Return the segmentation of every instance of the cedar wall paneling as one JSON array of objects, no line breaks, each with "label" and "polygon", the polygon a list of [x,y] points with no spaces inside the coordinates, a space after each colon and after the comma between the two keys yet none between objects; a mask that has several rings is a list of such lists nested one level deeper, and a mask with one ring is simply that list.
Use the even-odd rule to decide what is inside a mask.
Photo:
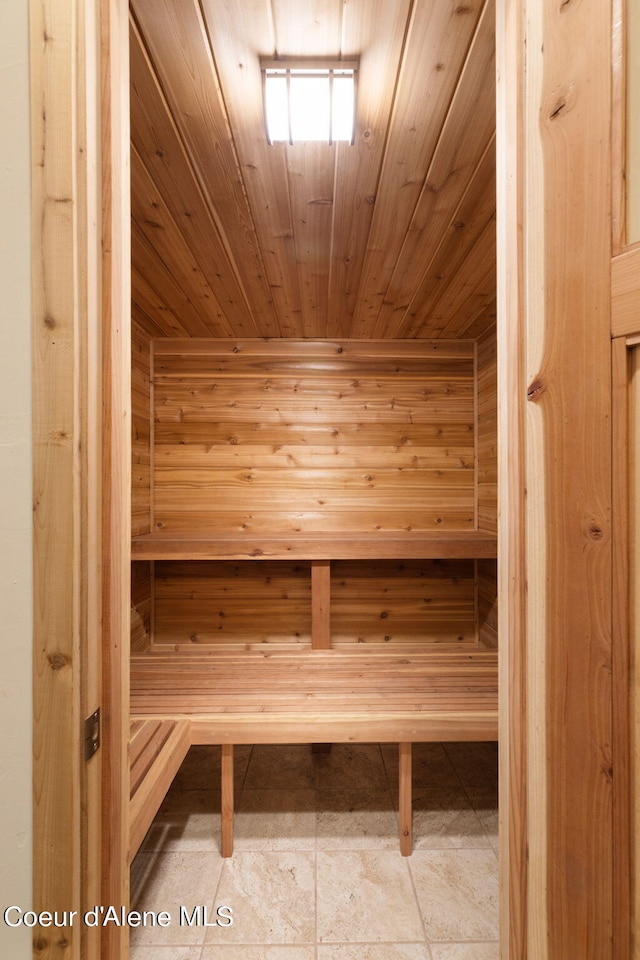
[{"label": "cedar wall paneling", "polygon": [[150,337],[136,321],[132,325],[132,491],[132,537],[150,532],[151,506],[151,396],[150,373]]},{"label": "cedar wall paneling", "polygon": [[[497,349],[495,329],[479,340],[477,348],[477,401],[478,405],[477,434],[478,518],[478,528],[492,532],[497,532]],[[481,644],[495,649],[498,644],[497,619],[497,562],[493,560],[478,560],[477,567],[478,636]]]},{"label": "cedar wall paneling", "polygon": [[[151,532],[151,442],[152,432],[151,403],[150,336],[134,319],[131,334],[132,368],[131,372],[132,428],[131,474],[132,478],[131,496],[132,536]],[[141,652],[149,646],[151,634],[152,583],[152,565],[148,562],[137,562],[132,565],[131,582],[131,651]]]},{"label": "cedar wall paneling", "polygon": [[155,341],[154,529],[170,532],[329,532],[461,530],[474,529],[474,392],[473,343],[428,341],[319,343],[279,341]]},{"label": "cedar wall paneling", "polygon": [[343,647],[354,643],[383,646],[395,650],[400,646],[427,643],[454,643],[475,645],[474,562],[470,560],[446,561],[433,560],[402,562],[369,562],[341,561],[332,564],[331,613],[332,647]]},{"label": "cedar wall paneling", "polygon": [[497,560],[480,560],[476,562],[477,574],[478,633],[479,640],[482,645],[489,648],[498,648],[498,613],[497,590]]},{"label": "cedar wall paneling", "polygon": [[155,562],[155,621],[154,642],[156,646],[169,645],[195,648],[200,645],[213,645],[219,650],[226,647],[252,649],[264,646],[302,649],[311,647],[311,579],[309,563],[288,561],[244,561],[240,562],[190,561],[188,562]]},{"label": "cedar wall paneling", "polygon": [[477,447],[478,469],[478,529],[497,533],[497,348],[495,330],[479,340],[477,349],[478,403]]},{"label": "cedar wall paneling", "polygon": [[[155,565],[154,596],[155,619],[153,642],[156,649],[168,646],[176,650],[196,649],[202,645],[222,649],[311,648],[311,572],[309,563],[288,561],[156,561]],[[438,642],[476,647],[474,562],[470,560],[424,561],[343,561],[331,563],[331,647],[345,649],[355,644],[368,649],[373,645],[398,651]]]},{"label": "cedar wall paneling", "polygon": [[153,562],[138,561],[131,564],[131,652],[142,652],[150,646],[152,614],[152,576]]},{"label": "cedar wall paneling", "polygon": [[[155,340],[154,345],[154,529],[167,531],[289,533],[386,531],[473,530],[475,517],[474,458],[474,345],[470,342],[397,342],[183,341]],[[154,646],[193,649],[199,644],[224,649],[311,646],[310,564],[264,560],[240,562],[155,562]],[[474,561],[333,562],[331,574],[331,643],[333,647],[391,645],[395,650],[430,643],[477,644]]]}]

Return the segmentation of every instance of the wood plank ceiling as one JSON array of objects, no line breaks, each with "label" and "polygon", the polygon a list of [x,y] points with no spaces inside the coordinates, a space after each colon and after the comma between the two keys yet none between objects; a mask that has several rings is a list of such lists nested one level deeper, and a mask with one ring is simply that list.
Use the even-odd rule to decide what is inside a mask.
[{"label": "wood plank ceiling", "polygon": [[[134,317],[151,336],[341,338],[477,338],[495,322],[495,155],[494,2],[478,0],[131,0],[132,288]],[[296,56],[360,57],[356,144],[267,145],[264,133],[259,57]]]}]

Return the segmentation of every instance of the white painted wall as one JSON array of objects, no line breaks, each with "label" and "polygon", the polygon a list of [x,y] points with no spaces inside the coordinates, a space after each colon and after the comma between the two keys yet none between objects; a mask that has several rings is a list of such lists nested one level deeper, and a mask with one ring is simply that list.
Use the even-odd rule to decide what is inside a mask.
[{"label": "white painted wall", "polygon": [[31,902],[32,816],[31,781],[32,702],[31,687],[32,641],[31,462],[30,161],[28,33],[28,4],[23,0],[0,0],[0,230],[0,676],[0,955],[15,960],[31,957],[31,936],[27,929],[14,930],[6,926],[1,916],[6,906],[15,904],[28,908]]}]

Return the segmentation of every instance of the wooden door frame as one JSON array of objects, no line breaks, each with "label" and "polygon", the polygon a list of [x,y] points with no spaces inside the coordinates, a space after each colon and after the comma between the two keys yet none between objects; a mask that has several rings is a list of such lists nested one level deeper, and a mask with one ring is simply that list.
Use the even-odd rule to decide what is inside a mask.
[{"label": "wooden door frame", "polygon": [[599,960],[627,960],[624,919],[614,906],[615,833],[613,807],[613,774],[627,759],[615,753],[612,624],[611,252],[612,168],[611,152],[613,3],[600,0],[560,3],[549,0],[497,0],[498,361],[499,377],[499,556],[501,800],[501,956],[510,960],[558,960],[575,956]]},{"label": "wooden door frame", "polygon": [[[551,0],[497,0],[500,440],[501,730],[501,960],[554,960],[574,955],[601,960],[612,958],[613,820],[611,810],[611,590],[600,588],[611,572],[610,368],[603,330],[609,321],[602,294],[609,286],[609,267],[604,264],[602,230],[607,228],[611,197],[584,195],[588,185],[608,185],[611,174],[599,144],[610,123],[610,0],[558,3]],[[101,902],[127,903],[127,678],[129,551],[129,403],[128,12],[125,0],[31,0],[34,155],[34,371],[36,531],[35,540],[35,906],[44,909],[72,907],[93,865],[86,852],[96,815],[83,819],[82,800],[102,781],[103,825]],[[81,722],[101,631],[103,736],[100,766],[84,766],[80,758]],[[126,954],[125,941],[112,931],[99,947],[75,930],[67,932],[66,957],[115,960]],[[581,737],[578,749],[592,793],[570,781],[573,747],[553,734],[560,697],[565,697],[564,728]],[[563,489],[562,457],[577,458],[571,481],[580,480],[589,517],[577,528]],[[587,438],[581,447],[574,428],[586,409],[595,420],[600,461],[595,472],[587,470]],[[593,207],[593,226],[576,253],[568,229],[585,203]],[[570,603],[551,587],[570,570],[582,597],[595,597],[594,605]],[[588,275],[592,297],[586,304],[565,296],[577,268]],[[569,349],[576,335],[584,368],[572,366]],[[39,955],[52,931],[37,930]],[[105,373],[97,387],[95,361],[100,355]],[[87,7],[100,11],[99,25],[83,15]],[[554,397],[565,417],[554,419]],[[581,842],[575,824],[588,826]],[[568,256],[549,256],[554,245]],[[95,422],[101,402],[105,421]]]},{"label": "wooden door frame", "polygon": [[[30,0],[30,48],[32,139],[32,278],[34,542],[34,729],[33,910],[84,911],[94,905],[128,903],[128,662],[130,593],[130,337],[128,4],[123,0]],[[114,958],[126,955],[127,930],[122,928],[92,929],[78,920],[65,928],[36,927],[33,931],[34,956]],[[89,760],[84,759],[84,718],[100,707],[102,748]]]},{"label": "wooden door frame", "polygon": [[638,890],[634,888],[635,856],[633,837],[635,827],[633,810],[637,805],[634,764],[635,738],[631,730],[636,722],[632,712],[631,686],[633,682],[631,665],[633,634],[632,619],[631,558],[635,535],[630,524],[636,522],[637,499],[630,483],[631,431],[630,393],[630,352],[640,346],[640,242],[627,243],[626,214],[627,151],[626,142],[626,47],[625,0],[613,0],[612,160],[613,182],[611,289],[612,380],[613,396],[613,508],[614,538],[613,577],[614,601],[612,629],[614,665],[613,675],[615,711],[614,748],[623,761],[616,766],[614,782],[614,845],[617,852],[614,876],[615,909],[614,920],[614,941],[617,945],[616,960],[625,960],[637,950]]}]

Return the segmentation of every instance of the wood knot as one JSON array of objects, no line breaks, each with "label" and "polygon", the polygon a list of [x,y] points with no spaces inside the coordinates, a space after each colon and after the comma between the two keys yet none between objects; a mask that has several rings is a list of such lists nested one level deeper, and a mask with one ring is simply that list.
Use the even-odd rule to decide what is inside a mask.
[{"label": "wood knot", "polygon": [[527,400],[534,402],[536,402],[545,390],[545,386],[540,378],[536,378],[530,385],[527,391]]},{"label": "wood knot", "polygon": [[44,317],[44,323],[46,327],[50,329],[54,329],[56,325],[55,319],[52,316],[48,315]]},{"label": "wood knot", "polygon": [[48,660],[49,664],[54,671],[60,670],[66,666],[68,662],[67,658],[60,652],[56,652],[56,653],[49,655]]},{"label": "wood knot", "polygon": [[596,523],[592,523],[589,528],[589,534],[593,540],[599,540],[603,539],[604,533],[602,529]]}]

